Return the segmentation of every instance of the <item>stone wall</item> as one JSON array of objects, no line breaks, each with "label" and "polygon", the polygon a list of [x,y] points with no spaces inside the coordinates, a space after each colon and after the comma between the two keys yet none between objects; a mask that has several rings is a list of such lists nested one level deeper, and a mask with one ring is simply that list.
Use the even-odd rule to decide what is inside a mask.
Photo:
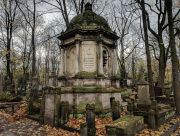
[{"label": "stone wall", "polygon": [[81,78],[68,78],[68,80],[66,79],[60,79],[59,83],[58,81],[58,86],[77,86],[92,85],[98,85],[102,87],[111,87],[120,88],[120,81],[117,79],[114,80],[105,78],[101,77],[103,78],[98,78],[94,77],[94,78],[85,79]]},{"label": "stone wall", "polygon": [[121,95],[120,93],[89,93],[85,92],[87,93],[69,93],[61,94],[61,101],[67,101],[72,105],[74,101],[72,100],[75,100],[75,102],[78,107],[82,112],[83,108],[85,111],[85,107],[87,103],[94,103],[96,105],[98,104],[100,107],[97,108],[108,109],[110,108],[110,99],[111,97],[115,97],[115,99],[121,102],[122,102]]}]

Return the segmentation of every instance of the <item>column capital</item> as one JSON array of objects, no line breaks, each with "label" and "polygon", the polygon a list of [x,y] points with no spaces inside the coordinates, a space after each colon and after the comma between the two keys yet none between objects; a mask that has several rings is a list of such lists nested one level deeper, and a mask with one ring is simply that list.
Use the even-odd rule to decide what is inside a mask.
[{"label": "column capital", "polygon": [[102,43],[103,39],[102,37],[104,36],[102,34],[98,34],[96,41],[98,44]]},{"label": "column capital", "polygon": [[80,34],[76,34],[75,37],[75,41],[81,41],[82,39]]}]

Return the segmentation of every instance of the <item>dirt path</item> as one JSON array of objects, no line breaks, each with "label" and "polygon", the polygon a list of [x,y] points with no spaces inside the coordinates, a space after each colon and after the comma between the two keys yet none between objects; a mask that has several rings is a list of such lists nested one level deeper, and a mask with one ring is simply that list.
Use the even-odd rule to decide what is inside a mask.
[{"label": "dirt path", "polygon": [[47,135],[45,129],[37,122],[25,118],[19,121],[12,122],[8,122],[4,117],[0,116],[0,136],[43,136]]},{"label": "dirt path", "polygon": [[74,133],[61,129],[62,128],[57,129],[47,125],[42,125],[37,122],[30,119],[24,118],[22,118],[18,120],[14,120],[14,118],[9,114],[4,113],[0,112],[0,136],[79,136],[79,134],[78,133]]}]

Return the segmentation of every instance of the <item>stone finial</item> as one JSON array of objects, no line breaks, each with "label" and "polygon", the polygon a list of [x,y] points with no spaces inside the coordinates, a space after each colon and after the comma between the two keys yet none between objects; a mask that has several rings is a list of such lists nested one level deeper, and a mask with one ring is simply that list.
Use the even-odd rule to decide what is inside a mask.
[{"label": "stone finial", "polygon": [[92,11],[92,4],[88,2],[88,3],[85,4],[85,11],[90,10],[88,11]]}]

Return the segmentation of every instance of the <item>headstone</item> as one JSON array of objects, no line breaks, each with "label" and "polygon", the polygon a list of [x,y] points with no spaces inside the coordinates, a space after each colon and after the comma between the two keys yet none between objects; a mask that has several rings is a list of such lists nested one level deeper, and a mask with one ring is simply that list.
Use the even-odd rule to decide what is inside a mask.
[{"label": "headstone", "polygon": [[60,104],[60,124],[66,124],[68,122],[69,118],[69,112],[70,114],[69,109],[69,104],[66,100],[65,103],[63,100]]},{"label": "headstone", "polygon": [[151,103],[150,99],[149,88],[149,84],[148,83],[144,81],[143,83],[139,83],[138,86],[138,104],[150,104]]},{"label": "headstone", "polygon": [[134,104],[133,101],[130,100],[128,103],[127,109],[129,112],[131,116],[133,113]]},{"label": "headstone", "polygon": [[112,100],[112,119],[113,121],[118,119],[119,117],[120,119],[120,106],[119,101]]},{"label": "headstone", "polygon": [[126,115],[122,117],[117,120],[113,121],[112,125],[107,125],[106,128],[106,132],[107,136],[132,136],[136,134],[136,133],[144,128],[144,120],[142,116],[141,116]]},{"label": "headstone", "polygon": [[87,123],[83,123],[81,124],[80,125],[80,136],[87,136]]},{"label": "headstone", "polygon": [[148,123],[150,128],[155,129],[156,127],[155,115],[155,111],[152,109],[150,109],[148,115]]},{"label": "headstone", "polygon": [[53,106],[55,106],[54,102],[55,100],[54,99],[54,95],[48,94],[46,94],[45,97],[45,107],[44,118],[44,122],[45,124],[49,124],[53,126],[54,124],[54,111],[55,107]]},{"label": "headstone", "polygon": [[89,105],[91,104],[87,104],[86,107],[86,116],[87,130],[87,136],[95,136],[96,135],[95,120],[95,105],[93,104]]}]

